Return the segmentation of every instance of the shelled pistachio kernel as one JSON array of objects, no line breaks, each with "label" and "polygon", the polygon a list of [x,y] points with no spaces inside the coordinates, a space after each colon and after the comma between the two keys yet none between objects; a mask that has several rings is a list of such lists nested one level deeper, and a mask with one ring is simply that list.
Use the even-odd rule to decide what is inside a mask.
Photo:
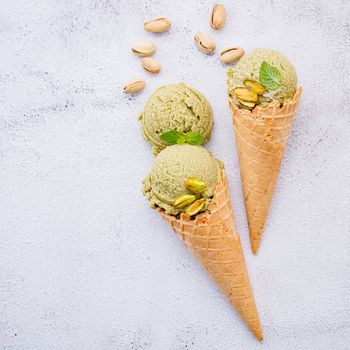
[{"label": "shelled pistachio kernel", "polygon": [[185,195],[181,195],[174,200],[173,206],[177,209],[182,209],[194,202],[196,199],[197,198],[193,195],[187,194],[183,194]]},{"label": "shelled pistachio kernel", "polygon": [[238,87],[240,88],[235,88],[233,91],[236,98],[242,101],[247,102],[252,102],[256,103],[258,99],[258,95],[254,92],[245,87]]},{"label": "shelled pistachio kernel", "polygon": [[186,209],[186,214],[190,216],[193,216],[197,214],[204,209],[206,201],[205,197],[197,200]]},{"label": "shelled pistachio kernel", "polygon": [[187,189],[191,192],[197,194],[202,194],[204,191],[206,187],[206,184],[202,181],[200,179],[196,178],[192,177],[194,178],[187,178],[184,184],[186,188]]},{"label": "shelled pistachio kernel", "polygon": [[252,80],[246,79],[243,83],[247,88],[254,92],[258,95],[263,95],[267,90],[258,82]]}]

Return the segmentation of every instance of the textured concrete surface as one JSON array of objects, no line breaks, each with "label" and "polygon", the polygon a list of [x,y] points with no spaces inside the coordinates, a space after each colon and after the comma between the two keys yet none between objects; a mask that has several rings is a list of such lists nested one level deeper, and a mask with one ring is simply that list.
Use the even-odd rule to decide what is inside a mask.
[{"label": "textured concrete surface", "polygon": [[[350,5],[348,0],[224,1],[228,11],[227,26],[220,32],[213,32],[207,24],[211,1],[57,0],[1,0],[0,17],[0,349],[107,349],[248,349],[291,349],[350,350],[350,235],[349,188]],[[140,191],[141,181],[153,162],[150,148],[141,137],[137,116],[151,91],[162,84],[180,81],[193,85],[205,94],[213,106],[216,122],[213,138],[207,147],[226,163],[237,221],[266,339],[261,345],[255,341],[199,266],[157,214],[149,208]],[[231,45],[242,45],[247,51],[264,46],[282,50],[294,63],[305,91],[289,142],[260,252],[254,257],[250,251],[233,131],[226,99],[225,66],[218,63],[218,54],[208,57],[197,51],[192,39],[196,30],[203,30],[215,37],[219,50]],[[142,70],[139,60],[130,53],[132,42],[145,38],[152,39],[158,48],[155,56],[162,64],[162,73],[155,77]],[[168,16],[174,24],[169,33],[155,35],[143,32],[143,21],[158,16]],[[148,83],[145,91],[137,96],[126,96],[121,92],[124,82],[136,76],[144,77]]]}]

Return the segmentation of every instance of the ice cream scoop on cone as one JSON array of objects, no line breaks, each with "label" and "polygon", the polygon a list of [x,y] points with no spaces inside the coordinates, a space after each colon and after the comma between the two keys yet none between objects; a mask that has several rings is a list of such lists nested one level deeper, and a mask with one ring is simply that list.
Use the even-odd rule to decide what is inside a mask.
[{"label": "ice cream scoop on cone", "polygon": [[[205,166],[207,173],[206,178],[209,182],[216,172],[216,184],[213,190],[212,197],[206,209],[194,217],[189,216],[186,211],[170,214],[171,210],[168,206],[161,207],[162,203],[154,204],[165,221],[169,224],[191,253],[195,256],[202,266],[208,273],[254,335],[259,340],[263,339],[259,318],[245,263],[240,240],[236,231],[234,219],[225,172],[222,164],[217,161],[211,154],[202,147],[185,145],[169,146],[158,155],[162,160],[166,154],[168,159],[177,154],[177,158],[169,163],[170,170],[164,170],[164,176],[152,177],[152,172],[145,183],[145,193],[151,199],[150,190],[153,180],[156,188],[158,182],[165,183],[169,180],[169,173],[174,172],[174,176],[181,179],[181,172],[192,179],[199,172],[203,172]],[[188,157],[191,153],[194,159],[202,158],[203,162],[195,167],[192,174],[184,165],[190,162]],[[154,168],[159,170],[160,164],[164,164],[164,160],[156,162]],[[205,152],[211,156],[211,160],[206,158]],[[220,164],[220,168],[216,168],[215,163]],[[180,183],[173,188],[181,188]],[[208,183],[209,189],[212,183]]]},{"label": "ice cream scoop on cone", "polygon": [[[255,254],[260,246],[262,236],[279,172],[285,148],[303,88],[296,89],[297,78],[294,68],[288,60],[278,52],[266,49],[261,49],[254,52],[238,64],[236,69],[229,73],[229,104],[232,114],[238,152],[245,204],[250,236],[252,250]],[[246,88],[250,93],[258,90],[256,86],[260,87],[265,83],[262,91],[255,94],[257,100],[250,105],[245,101],[240,101],[239,99],[250,95],[243,96]],[[266,87],[270,86],[270,92]],[[238,90],[239,94],[234,92]]]},{"label": "ice cream scoop on cone", "polygon": [[230,106],[232,113],[238,151],[241,175],[252,250],[255,254],[259,248],[265,223],[269,210],[285,148],[302,90],[300,87],[295,94],[292,100],[288,101],[280,109],[279,102],[272,103],[266,108],[257,107],[251,112],[244,109],[240,109],[230,101]]},{"label": "ice cream scoop on cone", "polygon": [[223,177],[221,182],[217,186],[214,197],[214,201],[210,203],[207,212],[198,215],[195,220],[191,220],[186,214],[181,214],[179,218],[165,213],[163,209],[158,209],[164,219],[172,228],[185,245],[197,259],[218,286],[245,323],[258,340],[262,340],[263,336],[252,290],[250,284],[242,250],[240,239],[235,228],[235,224],[225,174],[223,170]]}]

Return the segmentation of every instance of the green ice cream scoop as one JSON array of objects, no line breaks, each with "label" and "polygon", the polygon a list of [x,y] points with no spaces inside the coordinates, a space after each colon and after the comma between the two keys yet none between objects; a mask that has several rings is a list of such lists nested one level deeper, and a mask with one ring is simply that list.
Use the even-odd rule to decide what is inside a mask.
[{"label": "green ice cream scoop", "polygon": [[153,153],[157,154],[168,145],[160,139],[160,135],[171,130],[176,130],[182,132],[194,131],[202,134],[206,142],[210,137],[213,124],[213,116],[212,109],[208,101],[203,94],[193,88],[189,87],[182,83],[178,84],[172,84],[160,87],[150,96],[140,117],[142,124],[142,133],[145,139],[151,143],[153,147]]},{"label": "green ice cream scoop", "polygon": [[297,84],[297,75],[295,69],[289,60],[279,52],[269,49],[262,48],[264,49],[258,49],[240,59],[240,60],[235,67],[228,70],[228,90],[230,97],[234,98],[233,90],[238,87],[244,87],[244,82],[248,80],[260,82],[260,71],[262,63],[266,62],[278,70],[280,74],[280,81],[279,86],[275,89],[268,89],[263,95],[259,96],[258,103],[264,106],[273,101],[273,100],[277,100],[282,104],[289,99],[291,99],[296,90]]},{"label": "green ice cream scoop", "polygon": [[213,196],[217,184],[221,177],[221,162],[214,158],[212,154],[203,147],[185,144],[183,145],[173,145],[166,148],[159,153],[155,159],[151,172],[144,180],[143,192],[149,200],[152,207],[157,206],[164,209],[167,213],[175,215],[185,210],[177,209],[173,206],[175,199],[184,194],[194,194],[185,187],[185,181],[190,178],[198,178],[206,184],[205,191],[200,195],[206,199],[206,204],[208,204]]}]

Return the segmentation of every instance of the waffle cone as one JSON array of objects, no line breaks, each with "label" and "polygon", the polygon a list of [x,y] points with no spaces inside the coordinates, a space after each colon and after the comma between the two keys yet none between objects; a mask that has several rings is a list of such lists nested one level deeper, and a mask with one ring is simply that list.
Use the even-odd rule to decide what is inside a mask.
[{"label": "waffle cone", "polygon": [[198,260],[207,271],[245,323],[258,340],[262,340],[263,336],[253,294],[250,284],[239,237],[236,231],[235,225],[225,172],[223,171],[222,181],[217,186],[215,193],[214,200],[210,203],[206,212],[200,214],[192,221],[184,212],[179,219],[171,215],[166,214],[163,210],[158,209],[163,218],[172,228],[185,245]]},{"label": "waffle cone", "polygon": [[277,180],[284,151],[291,129],[293,120],[299,103],[302,88],[299,88],[296,92],[291,100],[285,103],[280,107],[279,101],[274,101],[264,108],[258,106],[251,111],[238,108],[229,98],[229,102],[232,114],[238,152],[245,204],[250,236],[252,250],[255,254],[260,246],[262,236],[265,222],[268,214],[273,194]]}]

